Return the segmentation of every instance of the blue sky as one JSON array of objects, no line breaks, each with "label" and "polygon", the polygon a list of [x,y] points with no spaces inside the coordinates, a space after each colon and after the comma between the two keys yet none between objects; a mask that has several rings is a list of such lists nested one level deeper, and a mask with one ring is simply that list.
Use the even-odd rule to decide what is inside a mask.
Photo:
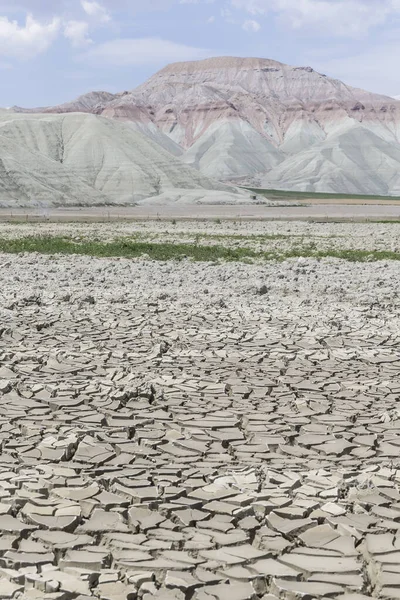
[{"label": "blue sky", "polygon": [[113,92],[132,89],[170,61],[191,60],[220,55],[268,57],[291,64],[312,66],[318,70],[353,85],[389,95],[400,94],[400,0],[0,0],[0,66],[2,82],[0,97],[0,106],[39,106],[57,104],[91,90],[105,90]]}]

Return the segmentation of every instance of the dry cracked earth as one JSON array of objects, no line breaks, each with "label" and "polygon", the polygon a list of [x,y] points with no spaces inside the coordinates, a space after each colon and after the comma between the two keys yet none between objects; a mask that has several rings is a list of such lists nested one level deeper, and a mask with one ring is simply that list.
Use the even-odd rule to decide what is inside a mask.
[{"label": "dry cracked earth", "polygon": [[332,259],[299,259],[261,264],[172,262],[24,254],[0,256],[0,598],[26,600],[263,600],[400,598],[400,329],[399,266],[395,261],[356,264]]}]

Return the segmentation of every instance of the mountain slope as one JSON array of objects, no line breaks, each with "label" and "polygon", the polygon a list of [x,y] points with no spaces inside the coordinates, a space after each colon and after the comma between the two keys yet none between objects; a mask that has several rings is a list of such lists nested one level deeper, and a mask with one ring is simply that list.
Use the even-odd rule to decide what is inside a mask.
[{"label": "mountain slope", "polygon": [[[269,181],[280,187],[349,193],[350,189],[355,192],[376,194],[378,189],[388,194],[396,193],[391,169],[397,167],[397,152],[391,156],[387,144],[400,149],[400,102],[395,99],[354,88],[317,72],[310,67],[293,67],[270,59],[220,57],[207,60],[173,64],[164,68],[135,90],[108,97],[97,93],[62,106],[44,109],[48,112],[60,112],[85,109],[113,120],[130,123],[153,141],[209,177],[234,181],[240,177],[251,181]],[[351,155],[343,149],[361,142],[374,145],[366,152],[361,148],[356,159],[354,148]],[[388,160],[391,168],[382,169]]]},{"label": "mountain slope", "polygon": [[386,195],[395,194],[398,187],[398,179],[400,160],[400,146],[384,140],[371,131],[357,124],[350,129],[344,129],[321,143],[299,154],[289,158],[267,174],[260,182],[263,188],[288,189],[299,191],[337,192],[338,186],[350,194],[365,194]]},{"label": "mountain slope", "polygon": [[207,130],[185,153],[181,159],[186,163],[192,165],[208,176],[220,179],[227,179],[235,177],[243,177],[269,169],[280,163],[285,158],[280,151],[269,141],[256,131],[246,122],[231,119],[214,123]]},{"label": "mountain slope", "polygon": [[141,202],[161,195],[171,201],[186,199],[200,201],[208,201],[208,195],[222,202],[245,202],[249,200],[249,196],[223,184],[211,180],[180,161],[128,124],[114,122],[96,115],[75,113],[63,115],[37,114],[15,114],[5,111],[0,114],[0,206],[47,206],[70,205],[125,204]]}]

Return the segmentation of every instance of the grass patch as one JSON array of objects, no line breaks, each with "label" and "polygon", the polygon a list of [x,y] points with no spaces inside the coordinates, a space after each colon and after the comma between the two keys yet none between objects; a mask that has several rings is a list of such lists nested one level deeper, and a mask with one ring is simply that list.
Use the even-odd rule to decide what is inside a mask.
[{"label": "grass patch", "polygon": [[223,234],[205,233],[198,234],[198,238],[209,239],[224,240],[241,241],[245,240],[252,241],[264,241],[286,239],[293,237],[293,236],[281,234]]},{"label": "grass patch", "polygon": [[396,219],[393,219],[389,220],[379,220],[369,221],[369,223],[378,224],[400,224],[400,220]]},{"label": "grass patch", "polygon": [[273,260],[281,261],[286,259],[303,257],[320,259],[327,258],[336,258],[354,262],[367,262],[383,260],[400,260],[400,252],[385,251],[341,250],[334,249],[320,250],[308,245],[300,246],[281,252],[277,250],[257,252],[245,247],[228,248],[220,245],[207,245],[176,243],[158,243],[142,242],[127,238],[116,239],[110,242],[80,240],[64,237],[38,236],[32,236],[15,239],[0,238],[0,252],[7,253],[30,253],[34,252],[49,255],[61,254],[68,255],[84,255],[98,257],[118,257],[133,258],[146,256],[153,260],[163,261],[190,258],[195,261],[213,262],[220,260],[230,261]]},{"label": "grass patch", "polygon": [[[200,240],[217,241],[223,242],[230,241],[234,242],[236,241],[259,242],[282,240],[292,240],[299,237],[301,242],[308,237],[303,234],[254,234],[250,233],[242,234],[195,233],[169,231],[165,230],[162,235],[169,236],[177,235],[182,238],[194,239],[196,245]],[[129,234],[130,238],[155,240],[159,239],[159,233],[153,232],[136,232],[132,234]],[[312,237],[316,239],[333,239],[345,237],[344,235],[338,235],[332,234],[328,236],[312,234]]]},{"label": "grass patch", "polygon": [[[226,234],[201,233],[195,236],[200,239],[235,241],[240,241],[259,242],[281,240],[292,240],[299,237],[302,240],[306,238],[305,234],[294,234],[290,233],[286,234]],[[333,239],[346,236],[343,235],[338,235],[332,234],[327,236],[312,234],[312,237],[316,239]],[[185,235],[190,236],[190,234],[178,234],[183,236]]]},{"label": "grass patch", "polygon": [[349,250],[339,250],[335,249],[319,250],[315,250],[308,247],[298,247],[285,252],[277,259],[300,258],[300,257],[321,259],[326,258],[336,258],[352,262],[372,262],[384,260],[400,260],[400,252],[386,251]]},{"label": "grass patch", "polygon": [[145,255],[154,260],[162,261],[189,257],[197,261],[214,261],[222,259],[228,261],[239,261],[245,258],[257,258],[259,254],[247,248],[228,248],[216,245],[204,246],[193,244],[155,243],[143,242],[127,239],[119,239],[109,242],[103,242],[87,240],[78,241],[63,237],[35,236],[16,239],[0,239],[0,252],[9,253],[35,252],[43,254],[64,254],[69,255],[74,254],[101,257],[118,257],[135,258]]},{"label": "grass patch", "polygon": [[310,192],[288,191],[284,190],[249,188],[245,188],[246,189],[257,194],[268,196],[268,199],[273,200],[286,200],[284,199],[304,200],[311,199],[322,200],[326,199],[331,200],[343,200],[347,199],[362,200],[395,200],[400,201],[400,197],[394,196],[359,195],[353,194],[342,194],[328,193]]}]

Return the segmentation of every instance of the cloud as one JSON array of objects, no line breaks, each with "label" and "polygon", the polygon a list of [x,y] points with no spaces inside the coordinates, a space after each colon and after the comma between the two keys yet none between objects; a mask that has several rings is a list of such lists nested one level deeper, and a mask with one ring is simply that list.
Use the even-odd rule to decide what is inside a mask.
[{"label": "cloud", "polygon": [[111,21],[111,17],[108,12],[106,8],[97,2],[88,0],[81,0],[81,5],[86,14],[94,20],[100,23],[106,23]]},{"label": "cloud", "polygon": [[19,25],[17,21],[12,21],[5,17],[0,17],[0,56],[4,57],[22,59],[29,59],[37,56],[45,52],[52,44],[58,36],[60,31],[61,23],[60,18],[53,18],[49,23],[42,23],[34,19],[32,15],[28,14],[24,25]]},{"label": "cloud", "polygon": [[137,39],[119,39],[103,43],[89,50],[81,56],[80,60],[96,67],[113,66],[118,66],[122,67],[142,65],[158,65],[166,63],[200,59],[209,57],[212,53],[204,49],[192,47],[170,41],[157,38],[141,38]]},{"label": "cloud", "polygon": [[332,36],[361,37],[374,27],[385,24],[391,17],[400,16],[400,0],[230,0],[231,7],[244,10],[251,15],[262,15],[273,14],[286,26],[292,29],[308,29]]},{"label": "cloud", "polygon": [[260,23],[254,20],[247,20],[243,23],[242,27],[245,31],[250,32],[258,32],[261,28],[261,27]]},{"label": "cloud", "polygon": [[87,46],[93,43],[89,36],[89,23],[82,21],[70,21],[66,23],[64,30],[64,35],[71,43],[74,48],[78,48]]},{"label": "cloud", "polygon": [[[28,13],[24,24],[20,24],[17,20],[12,20],[5,16],[0,16],[0,58],[5,57],[23,60],[33,58],[47,51],[62,31],[74,48],[82,48],[93,43],[89,35],[89,24],[86,20],[68,19],[68,12],[60,13],[60,16],[54,16],[46,21],[35,18],[32,14]],[[69,4],[83,8],[90,20],[93,26],[106,23],[111,19],[105,8],[97,2],[89,0],[60,0],[56,7],[60,11]],[[43,0],[41,7],[46,13],[47,1]],[[7,9],[4,1],[0,0],[0,8]],[[30,0],[31,6],[38,4],[37,0]],[[52,4],[54,10],[54,2]]]}]

